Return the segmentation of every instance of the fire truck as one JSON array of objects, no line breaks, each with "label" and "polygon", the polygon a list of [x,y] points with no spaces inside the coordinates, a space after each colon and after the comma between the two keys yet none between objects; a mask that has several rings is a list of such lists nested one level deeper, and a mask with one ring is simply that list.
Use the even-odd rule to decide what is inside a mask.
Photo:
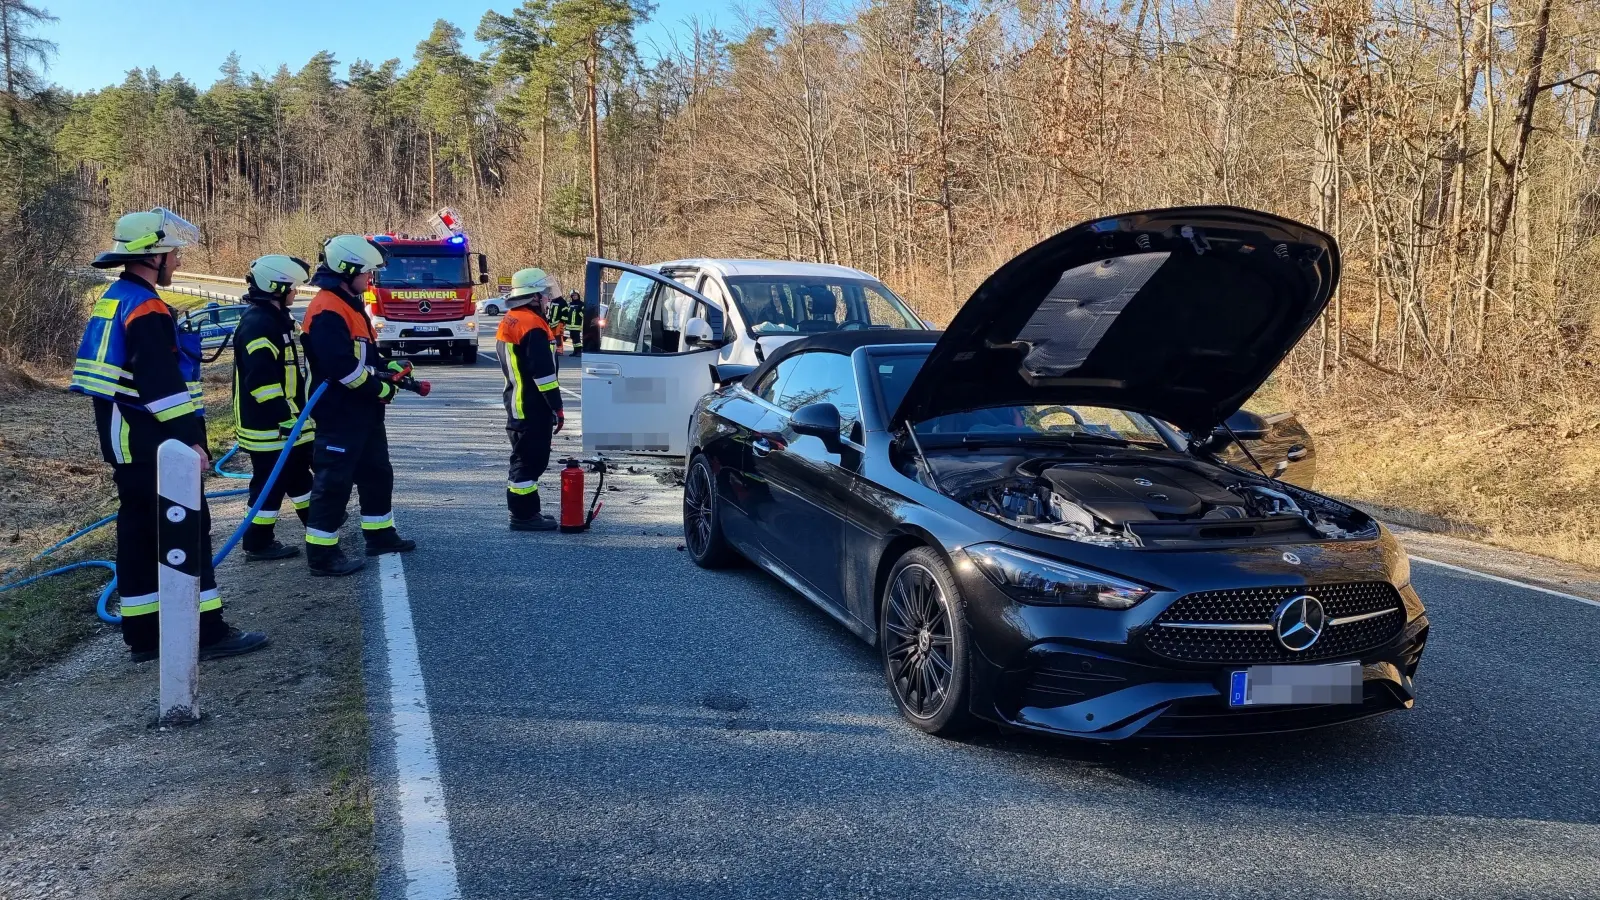
[{"label": "fire truck", "polygon": [[396,232],[372,235],[370,239],[383,248],[388,262],[376,272],[365,299],[378,337],[379,348],[387,354],[417,354],[434,350],[442,357],[470,365],[477,360],[478,335],[474,291],[476,285],[488,283],[489,274],[486,254],[470,252],[469,239],[456,212],[446,208],[432,217],[433,234],[424,238]]}]

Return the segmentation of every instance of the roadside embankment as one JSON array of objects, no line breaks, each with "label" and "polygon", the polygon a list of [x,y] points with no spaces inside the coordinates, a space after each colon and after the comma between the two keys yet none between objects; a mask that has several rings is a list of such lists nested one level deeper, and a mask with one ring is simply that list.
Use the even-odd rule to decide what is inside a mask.
[{"label": "roadside embankment", "polygon": [[1445,531],[1490,544],[1600,569],[1600,407],[1573,403],[1556,411],[1508,408],[1500,404],[1472,403],[1453,407],[1394,411],[1379,416],[1332,404],[1299,404],[1296,410],[1316,440],[1319,491],[1385,508],[1386,519],[1432,531]]}]

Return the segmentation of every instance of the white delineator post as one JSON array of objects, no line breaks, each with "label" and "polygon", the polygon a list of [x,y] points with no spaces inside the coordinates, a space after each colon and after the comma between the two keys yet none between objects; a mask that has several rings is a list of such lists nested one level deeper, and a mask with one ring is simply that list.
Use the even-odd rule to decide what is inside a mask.
[{"label": "white delineator post", "polygon": [[160,688],[159,719],[162,724],[183,724],[198,721],[197,680],[200,579],[202,560],[202,492],[203,456],[178,440],[167,440],[159,446],[157,481],[158,502],[157,541],[160,556],[159,567]]}]

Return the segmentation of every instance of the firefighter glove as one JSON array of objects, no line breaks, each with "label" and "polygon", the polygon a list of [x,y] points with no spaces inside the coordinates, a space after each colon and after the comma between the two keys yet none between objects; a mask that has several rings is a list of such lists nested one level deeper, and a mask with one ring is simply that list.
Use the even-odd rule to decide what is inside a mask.
[{"label": "firefighter glove", "polygon": [[558,412],[555,417],[555,421],[553,427],[552,434],[560,433],[564,426],[564,414]]}]

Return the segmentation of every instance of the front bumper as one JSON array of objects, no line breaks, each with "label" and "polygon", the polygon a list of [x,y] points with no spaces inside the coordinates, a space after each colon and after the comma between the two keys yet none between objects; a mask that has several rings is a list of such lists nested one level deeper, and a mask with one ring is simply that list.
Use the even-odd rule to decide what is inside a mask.
[{"label": "front bumper", "polygon": [[983,580],[958,577],[968,601],[969,624],[973,625],[973,689],[970,706],[976,715],[1013,729],[1101,741],[1113,741],[1136,737],[1186,737],[1261,734],[1298,730],[1342,723],[1411,707],[1417,697],[1414,679],[1430,626],[1411,587],[1399,589],[1408,619],[1393,638],[1358,655],[1317,658],[1310,665],[1359,660],[1363,665],[1361,703],[1333,705],[1229,706],[1228,687],[1232,673],[1249,667],[1250,662],[1188,663],[1157,655],[1145,645],[1144,636],[1158,609],[1121,611],[1027,607],[1013,602]]},{"label": "front bumper", "polygon": [[394,320],[385,320],[377,330],[379,343],[386,346],[408,344],[422,345],[435,342],[448,341],[477,340],[478,326],[476,315],[458,320],[431,322],[409,322]]}]

